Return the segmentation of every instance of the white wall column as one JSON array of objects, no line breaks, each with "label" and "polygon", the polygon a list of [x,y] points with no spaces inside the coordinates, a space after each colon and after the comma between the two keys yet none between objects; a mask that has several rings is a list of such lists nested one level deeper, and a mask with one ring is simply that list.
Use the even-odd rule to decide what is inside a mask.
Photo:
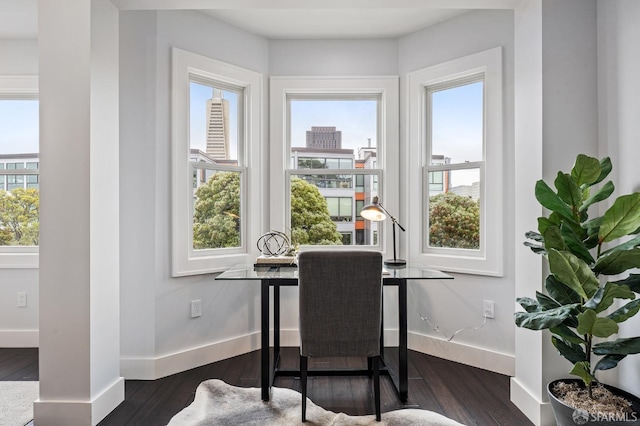
[{"label": "white wall column", "polygon": [[34,405],[35,422],[38,426],[55,425],[95,425],[124,400],[124,379],[120,377],[119,308],[119,240],[118,73],[118,10],[107,0],[39,0],[39,34],[41,197],[40,260],[40,397]]}]

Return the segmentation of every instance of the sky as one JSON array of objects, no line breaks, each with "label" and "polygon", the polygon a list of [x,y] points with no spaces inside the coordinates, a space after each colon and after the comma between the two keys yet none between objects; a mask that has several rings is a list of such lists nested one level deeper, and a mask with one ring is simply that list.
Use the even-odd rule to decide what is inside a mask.
[{"label": "sky", "polygon": [[39,153],[39,125],[38,100],[0,100],[0,154],[35,153]]},{"label": "sky", "polygon": [[[432,97],[433,113],[433,154],[440,154],[452,158],[452,163],[462,163],[466,161],[477,161],[482,159],[482,83],[473,83],[451,89],[434,92]],[[306,132],[313,126],[333,126],[342,132],[343,149],[356,149],[367,145],[370,137],[372,147],[377,145],[376,114],[377,100],[291,100],[291,146],[306,146]],[[1,100],[0,105],[0,154],[29,153],[38,152],[38,102],[34,100]],[[191,107],[190,129],[191,147],[206,150],[206,102],[212,95],[212,87],[191,82]],[[224,90],[224,98],[230,102],[230,138],[234,155],[237,159],[237,129],[238,93]],[[468,180],[478,180],[477,173],[464,177],[466,172],[454,172],[452,185],[469,184]]]}]

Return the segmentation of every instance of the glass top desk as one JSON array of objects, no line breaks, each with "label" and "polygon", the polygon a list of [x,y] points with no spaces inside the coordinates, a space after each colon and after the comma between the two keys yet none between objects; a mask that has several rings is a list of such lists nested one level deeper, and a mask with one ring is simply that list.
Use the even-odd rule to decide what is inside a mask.
[{"label": "glass top desk", "polygon": [[[219,275],[214,280],[245,280],[261,282],[261,382],[262,400],[268,401],[270,396],[270,388],[275,376],[299,376],[299,370],[283,370],[278,368],[280,355],[280,286],[298,286],[298,271],[296,267],[287,266],[273,267],[256,267],[248,265],[232,267]],[[403,268],[392,269],[387,267],[383,268],[383,286],[398,286],[399,341],[398,370],[397,374],[393,374],[387,366],[383,371],[391,377],[401,401],[406,403],[408,394],[408,376],[407,311],[407,280],[431,280],[454,279],[450,275],[430,268],[426,266],[414,265],[408,265]],[[274,340],[273,361],[271,364],[269,347],[270,339],[270,287],[273,287],[273,312]],[[336,374],[353,375],[368,374],[368,370],[309,371],[309,375]],[[383,333],[381,333],[381,348],[384,348]]]}]

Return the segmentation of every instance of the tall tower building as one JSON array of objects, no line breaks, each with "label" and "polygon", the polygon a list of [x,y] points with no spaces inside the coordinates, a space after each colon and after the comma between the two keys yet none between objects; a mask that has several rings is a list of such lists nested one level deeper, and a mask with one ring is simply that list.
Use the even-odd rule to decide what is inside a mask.
[{"label": "tall tower building", "polygon": [[336,127],[318,126],[312,126],[311,130],[306,132],[306,148],[327,149],[341,149],[341,131],[337,131]]},{"label": "tall tower building", "polygon": [[224,99],[221,89],[214,88],[212,98],[206,101],[206,129],[207,139],[206,154],[214,159],[230,159],[229,146],[229,101]]}]

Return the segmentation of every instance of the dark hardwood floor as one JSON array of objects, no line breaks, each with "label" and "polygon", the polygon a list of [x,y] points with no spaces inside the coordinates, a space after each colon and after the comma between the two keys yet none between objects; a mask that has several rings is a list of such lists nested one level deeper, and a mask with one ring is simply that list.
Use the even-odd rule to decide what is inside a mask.
[{"label": "dark hardwood floor", "polygon": [[[435,411],[466,425],[488,426],[492,425],[525,426],[533,424],[509,401],[509,377],[409,350],[409,396],[406,404],[400,403],[389,377],[381,377],[382,412],[405,408],[419,408]],[[193,401],[195,390],[199,383],[210,378],[218,378],[230,384],[243,387],[259,387],[259,350],[193,369],[154,381],[129,380],[125,382],[125,401],[104,419],[98,426],[145,426],[166,425],[175,414]],[[311,377],[309,383],[309,398],[327,410],[355,415],[374,414],[371,383],[367,377],[335,377]],[[0,380],[38,380],[38,349],[0,349]],[[364,367],[358,360],[322,360],[310,363],[310,368],[323,368]],[[282,368],[296,368],[298,363],[298,348],[283,348]],[[300,391],[298,378],[279,377],[274,386],[289,388]],[[397,360],[393,351],[387,350],[386,355],[387,362],[393,369]]]}]

